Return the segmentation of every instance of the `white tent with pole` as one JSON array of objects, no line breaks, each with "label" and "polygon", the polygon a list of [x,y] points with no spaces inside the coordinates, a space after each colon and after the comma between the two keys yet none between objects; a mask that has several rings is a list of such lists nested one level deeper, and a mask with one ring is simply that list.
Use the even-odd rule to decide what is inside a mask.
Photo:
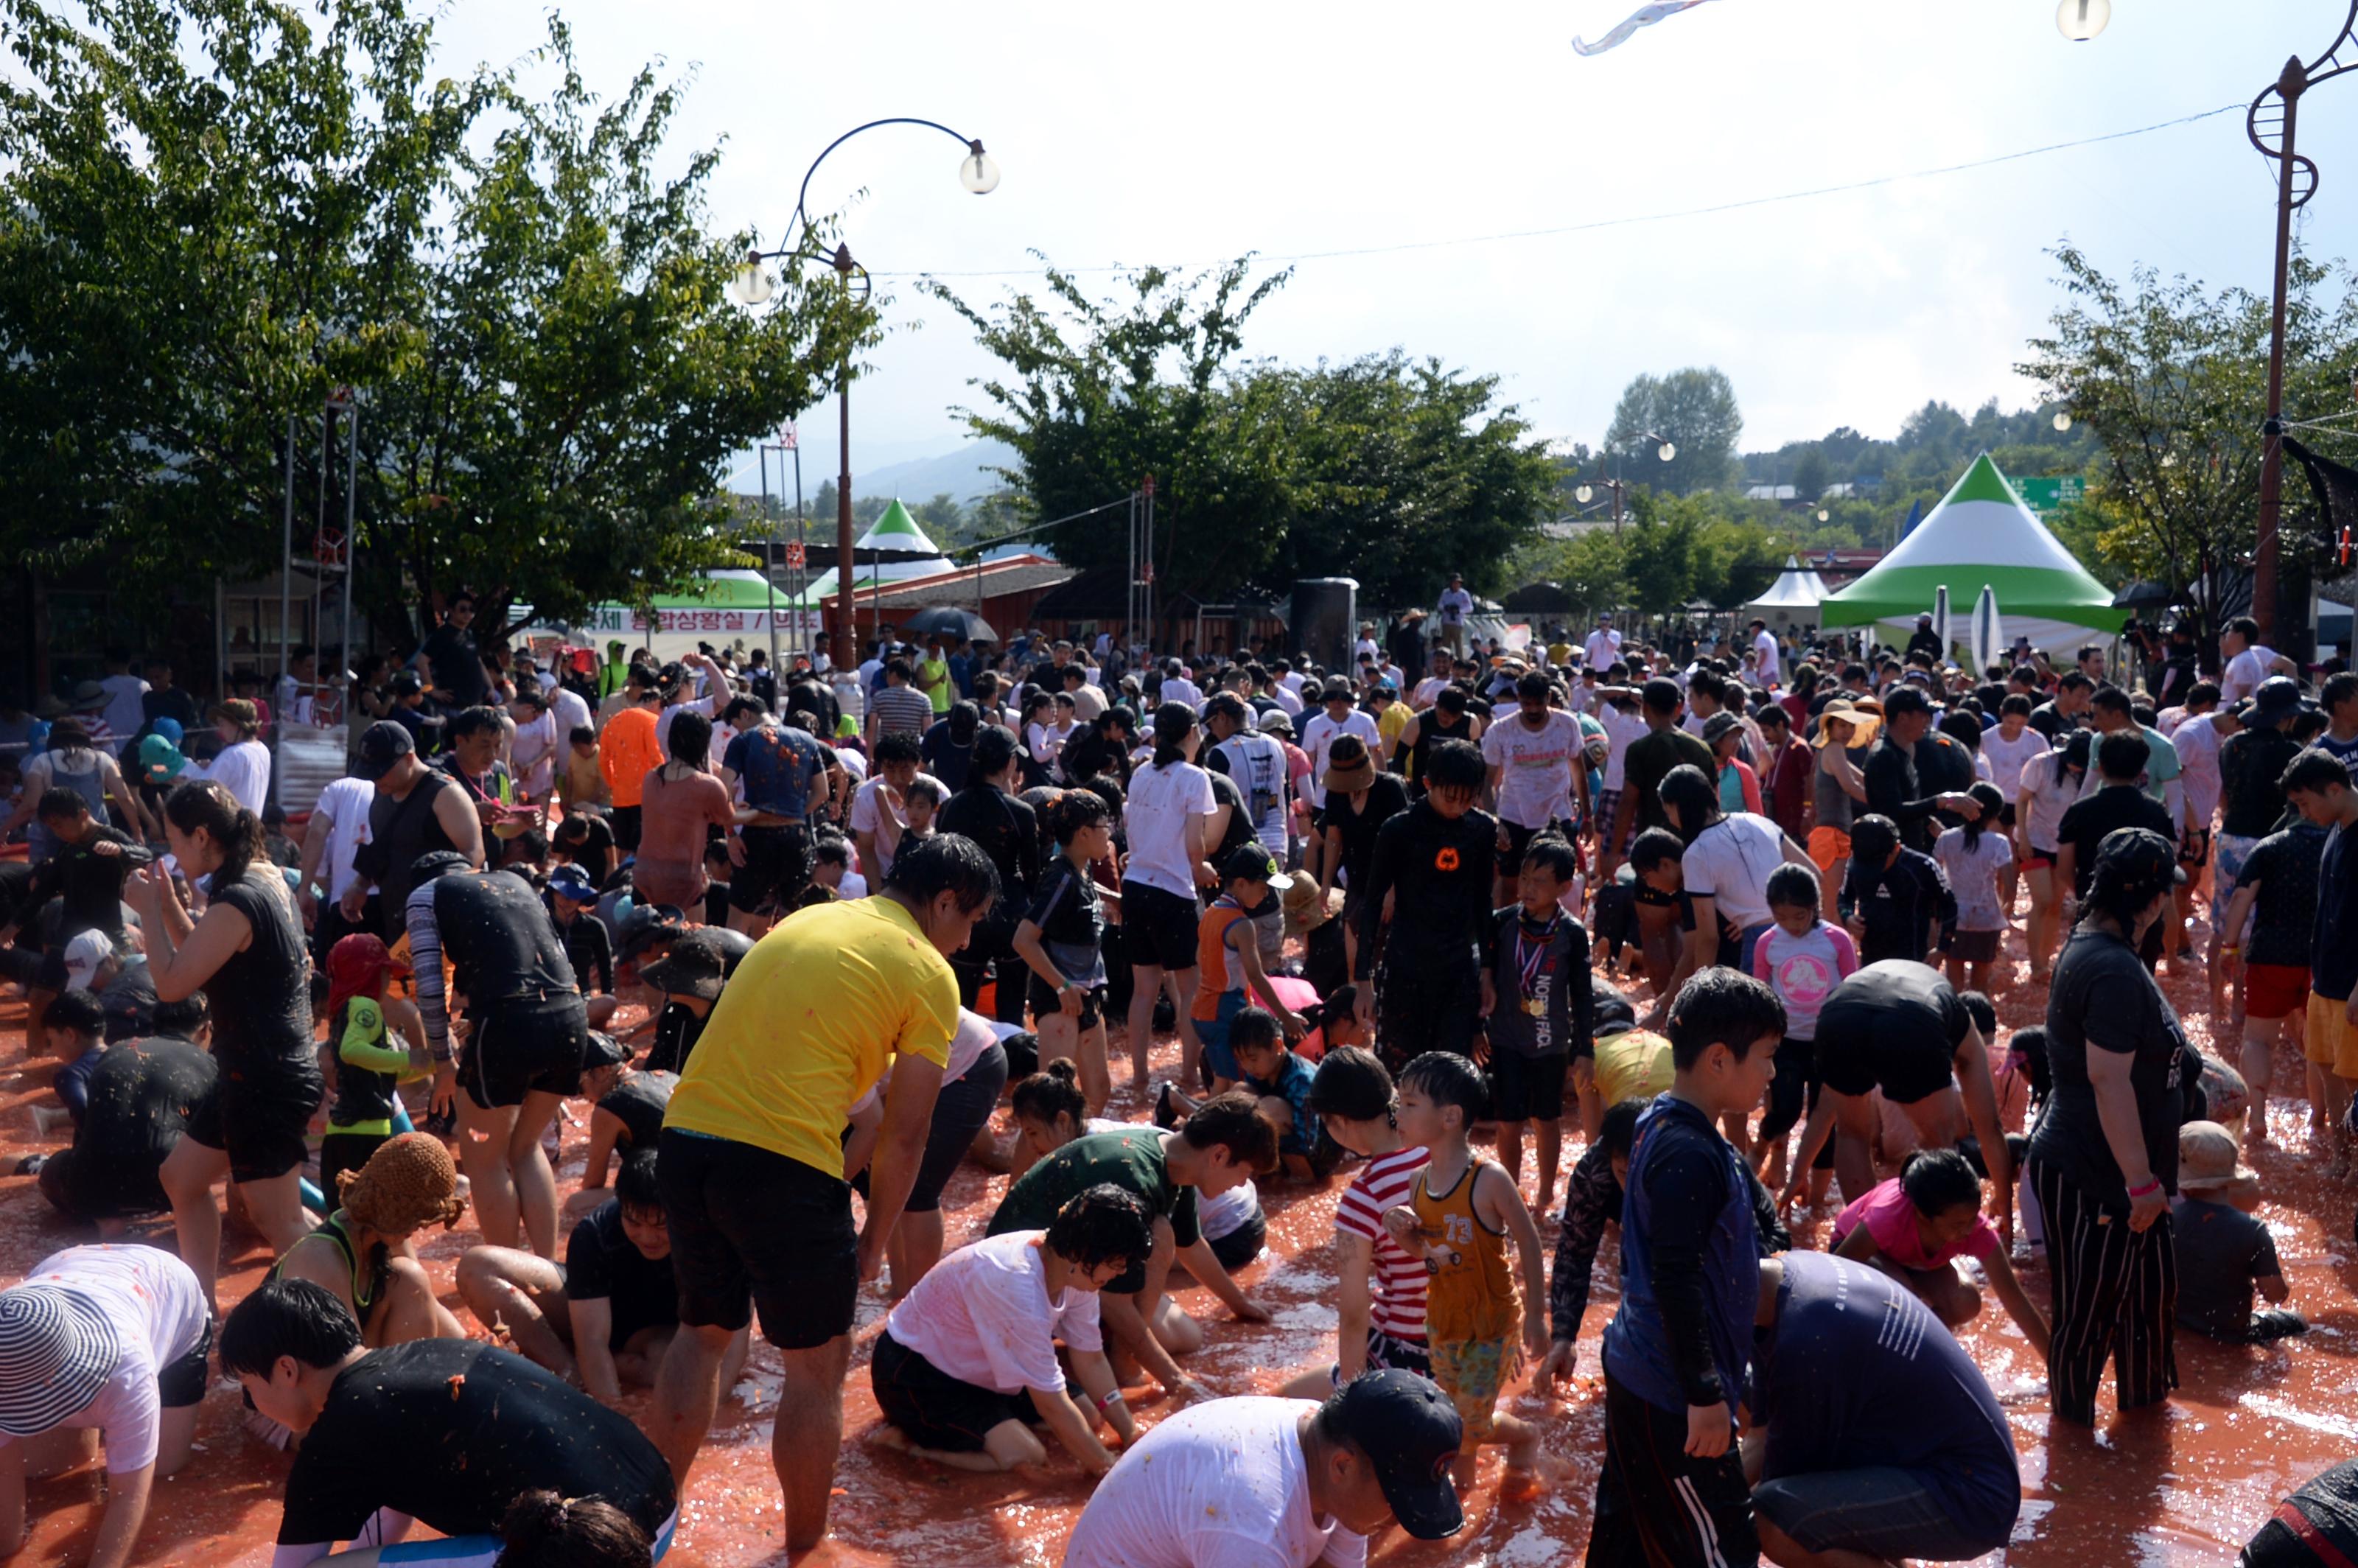
[{"label": "white tent with pole", "polygon": [[1792,622],[1815,622],[1821,603],[1832,592],[1816,570],[1802,567],[1797,557],[1790,554],[1781,573],[1768,588],[1743,606],[1747,612],[1775,622],[1780,618]]},{"label": "white tent with pole", "polygon": [[2112,607],[2112,595],[2023,503],[1986,453],[1982,453],[1937,507],[1891,552],[1861,578],[1827,596],[1819,609],[1823,627],[1876,626],[1896,633],[1913,631],[1918,616],[1932,613],[1944,588],[1952,604],[1976,603],[1986,586],[2004,611],[2004,629],[2044,651],[2065,651],[2088,642],[2091,633],[2116,635],[2128,611]]},{"label": "white tent with pole", "polygon": [[[871,591],[882,585],[949,574],[958,569],[925,534],[902,502],[896,498],[871,528],[856,541],[852,551],[854,594]],[[811,582],[805,595],[806,603],[816,606],[831,600],[839,590],[839,572],[832,567]]]}]

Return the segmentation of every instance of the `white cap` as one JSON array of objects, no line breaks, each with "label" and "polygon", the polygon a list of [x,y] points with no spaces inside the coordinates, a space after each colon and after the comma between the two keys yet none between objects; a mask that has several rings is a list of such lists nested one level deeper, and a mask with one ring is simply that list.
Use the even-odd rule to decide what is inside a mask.
[{"label": "white cap", "polygon": [[68,976],[68,990],[82,990],[92,989],[96,972],[102,964],[114,955],[114,945],[103,932],[93,929],[81,933],[67,945],[64,955],[64,964]]}]

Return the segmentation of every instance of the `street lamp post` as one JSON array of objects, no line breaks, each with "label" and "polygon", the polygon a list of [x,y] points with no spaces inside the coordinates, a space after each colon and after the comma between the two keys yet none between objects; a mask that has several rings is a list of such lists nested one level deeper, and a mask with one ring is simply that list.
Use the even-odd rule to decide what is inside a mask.
[{"label": "street lamp post", "polygon": [[[823,260],[835,273],[848,303],[856,280],[861,300],[870,297],[871,276],[841,242],[831,254],[813,248],[806,202],[811,178],[826,157],[850,137],[882,125],[913,124],[941,132],[964,145],[968,151],[958,166],[958,180],[970,194],[986,195],[997,188],[1001,172],[979,140],[968,137],[939,123],[914,117],[890,117],[863,124],[836,138],[814,160],[802,179],[794,215],[796,243],[773,251],[752,250],[731,283],[734,297],[750,307],[769,299],[774,283],[763,269],[763,262],[782,258],[795,265],[812,259]],[[856,667],[853,553],[854,536],[851,494],[849,390],[852,379],[851,343],[847,340],[838,369],[838,389],[840,440],[837,532],[838,622],[834,639],[834,656],[838,676]]]},{"label": "street lamp post", "polygon": [[1623,520],[1625,483],[1617,479],[1602,479],[1592,481],[1585,481],[1576,487],[1574,492],[1575,500],[1584,505],[1591,502],[1596,488],[1606,489],[1611,492],[1612,519],[1616,537],[1619,535]]},{"label": "street lamp post", "polygon": [[2300,97],[2324,81],[2358,68],[2358,0],[2353,0],[2333,44],[2306,65],[2298,56],[2288,59],[2278,79],[2256,96],[2247,113],[2247,136],[2257,150],[2277,162],[2278,185],[2269,356],[2259,511],[2254,563],[2254,613],[2264,642],[2273,643],[2276,628],[2282,464],[2284,360],[2292,212],[2309,202],[2319,182],[2315,161],[2295,150],[2296,120]]}]

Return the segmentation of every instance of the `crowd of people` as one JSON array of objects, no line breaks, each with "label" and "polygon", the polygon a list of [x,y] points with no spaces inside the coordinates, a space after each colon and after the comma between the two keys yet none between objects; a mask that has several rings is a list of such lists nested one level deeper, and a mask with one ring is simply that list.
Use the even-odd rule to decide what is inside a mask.
[{"label": "crowd of people", "polygon": [[[2302,1333],[2242,1149],[2288,1137],[2346,1176],[2358,1059],[2358,675],[2298,668],[2232,622],[2219,668],[2115,669],[2106,648],[1961,669],[1925,622],[1902,648],[1770,631],[1650,647],[1613,624],[1476,646],[1456,578],[1435,616],[1362,633],[1339,668],[1260,647],[1232,657],[1019,635],[1005,647],[881,642],[856,671],[727,651],[552,661],[478,641],[462,595],[406,664],[373,656],[330,688],[306,649],[293,687],[196,707],[156,658],[37,721],[0,709],[28,859],[0,868],[0,973],[25,992],[31,1052],[55,1064],[38,1190],[92,1234],[0,1292],[0,1556],[26,1538],[26,1482],[104,1451],[109,1498],[89,1561],[129,1562],[155,1482],[183,1464],[211,1365],[242,1385],[252,1440],[294,1449],[274,1561],[644,1564],[664,1555],[722,1399],[761,1337],[782,1371],[771,1445],[790,1552],[826,1535],[862,1291],[890,1294],[865,1371],[883,1419],[865,1438],[919,1465],[979,1471],[1069,1462],[1096,1483],[1064,1555],[1075,1568],[1357,1564],[1386,1528],[1436,1541],[1458,1531],[1487,1445],[1507,1502],[1563,1485],[1564,1459],[1508,1395],[1600,1369],[1605,1431],[1590,1563],[1852,1564],[1970,1559],[2011,1538],[2023,1492],[2006,1415],[1953,1335],[1994,1295],[2042,1365],[2054,1417],[2090,1425],[2109,1367],[2122,1411],[2169,1398],[2180,1330],[2243,1343]],[[1270,1395],[1223,1395],[1189,1367],[1225,1330],[1180,1304],[1190,1282],[1244,1324],[1271,1315],[1248,1286],[1280,1197],[1334,1193],[1335,1350]],[[350,765],[289,837],[271,788],[273,712],[347,721]],[[2156,973],[2198,975],[2241,1056],[2212,1061],[2190,1044]],[[271,1249],[265,1281],[221,1312],[224,1215]],[[1009,1175],[995,1208],[946,1223],[945,1191],[962,1166]],[[446,1301],[416,1252],[434,1226],[473,1230]],[[1610,1320],[1586,1322],[1605,1232],[1619,1237]],[[557,1179],[569,1105],[590,1130],[579,1189]],[[2044,996],[2044,1022],[2005,1033],[1992,995]],[[1825,1251],[1794,1246],[1804,1209],[1831,1219]],[[2277,1044],[2305,1063],[2303,1082],[2275,1083]],[[2028,967],[2006,956],[2024,894]],[[2269,1125],[2271,1088],[2311,1112]]]}]

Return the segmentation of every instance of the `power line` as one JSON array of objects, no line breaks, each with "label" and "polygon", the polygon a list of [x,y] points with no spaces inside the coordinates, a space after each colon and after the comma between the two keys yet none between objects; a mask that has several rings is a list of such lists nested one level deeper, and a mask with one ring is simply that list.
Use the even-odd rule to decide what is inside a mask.
[{"label": "power line", "polygon": [[[1309,261],[1386,254],[1565,235],[1669,222],[1806,200],[1960,173],[2175,128],[2245,108],[2239,102],[2143,126],[2039,146],[1951,165],[1868,178],[1844,183],[1666,211],[1598,219],[1573,224],[1450,238],[1266,256],[1271,264],[1289,265]],[[873,276],[889,278],[991,278],[1036,276],[1035,269],[877,273]],[[1135,269],[1119,263],[1057,269],[1072,275],[1125,272]],[[1175,264],[1182,268],[1213,264]]]}]

